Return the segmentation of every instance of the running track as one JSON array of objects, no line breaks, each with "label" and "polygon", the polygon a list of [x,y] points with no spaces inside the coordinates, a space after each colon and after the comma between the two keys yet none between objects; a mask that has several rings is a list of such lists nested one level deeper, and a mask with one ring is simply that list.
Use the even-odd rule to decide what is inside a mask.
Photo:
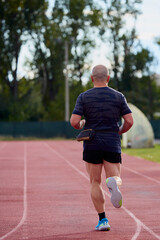
[{"label": "running track", "polygon": [[123,194],[123,207],[120,209],[116,209],[111,205],[108,191],[104,183],[104,187],[106,196],[106,211],[111,227],[111,231],[107,232],[98,232],[94,230],[98,218],[91,201],[89,191],[89,180],[85,170],[84,163],[81,159],[82,153],[82,144],[75,141],[18,141],[16,142],[0,142],[0,240],[4,239],[9,240],[70,240],[74,239],[93,240],[102,240],[106,239],[115,240],[145,240],[160,239],[160,164],[155,163],[133,157],[123,156],[122,174],[123,184],[121,190]]}]

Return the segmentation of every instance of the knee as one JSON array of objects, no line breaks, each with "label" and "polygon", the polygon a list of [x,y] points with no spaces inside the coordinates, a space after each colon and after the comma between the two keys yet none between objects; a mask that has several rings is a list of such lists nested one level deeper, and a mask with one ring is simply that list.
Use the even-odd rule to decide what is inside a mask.
[{"label": "knee", "polygon": [[96,184],[101,185],[101,177],[91,177],[90,180],[90,184],[93,185],[98,185]]}]

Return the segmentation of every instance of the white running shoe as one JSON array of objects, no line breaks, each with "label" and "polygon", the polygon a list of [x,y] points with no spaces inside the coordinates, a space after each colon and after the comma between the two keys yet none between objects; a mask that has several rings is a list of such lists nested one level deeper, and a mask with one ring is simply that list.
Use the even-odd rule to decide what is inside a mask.
[{"label": "white running shoe", "polygon": [[108,188],[111,193],[111,201],[114,207],[116,208],[120,208],[122,205],[122,195],[117,185],[117,184],[116,180],[112,177],[110,177],[106,179],[106,183]]}]

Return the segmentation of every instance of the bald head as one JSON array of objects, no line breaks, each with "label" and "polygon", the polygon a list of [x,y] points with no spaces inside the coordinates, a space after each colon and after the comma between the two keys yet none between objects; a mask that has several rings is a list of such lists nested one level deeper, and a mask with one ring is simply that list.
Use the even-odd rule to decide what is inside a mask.
[{"label": "bald head", "polygon": [[108,69],[103,65],[96,65],[92,70],[92,76],[95,81],[106,81],[106,79],[108,75]]}]

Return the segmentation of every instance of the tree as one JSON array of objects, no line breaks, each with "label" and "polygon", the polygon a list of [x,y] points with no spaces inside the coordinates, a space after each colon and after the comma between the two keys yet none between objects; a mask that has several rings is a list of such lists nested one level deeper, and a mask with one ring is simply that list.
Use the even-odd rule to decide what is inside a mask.
[{"label": "tree", "polygon": [[62,39],[67,40],[70,44],[69,43],[70,51],[70,72],[71,70],[75,80],[79,80],[82,85],[82,78],[85,71],[85,65],[87,56],[94,45],[94,39],[90,37],[91,29],[95,27],[100,25],[101,11],[94,5],[93,0],[67,0],[69,1],[61,0],[55,0],[55,6],[53,10],[53,21],[57,23],[60,26]]},{"label": "tree", "polygon": [[156,38],[155,40],[158,45],[160,46],[160,38]]},{"label": "tree", "polygon": [[[111,0],[107,6],[107,1],[103,1],[106,3],[106,14],[105,18],[107,21],[107,25],[110,31],[110,37],[109,37],[112,54],[112,67],[114,74],[113,80],[114,82],[114,86],[119,90],[121,90],[121,78],[122,68],[123,70],[125,66],[128,68],[127,63],[128,59],[127,58],[131,57],[130,50],[130,48],[133,44],[134,40],[136,36],[134,27],[130,30],[129,34],[129,30],[125,29],[125,24],[126,22],[125,17],[128,16],[132,16],[133,20],[134,21],[137,17],[140,12],[139,12],[137,8],[137,4],[139,4],[143,1],[139,0],[128,0],[124,1],[122,0]],[[123,76],[125,79],[125,71],[123,71]],[[125,60],[125,64],[123,66],[123,62],[122,58],[123,59]]]},{"label": "tree", "polygon": [[[67,67],[70,81],[70,86],[73,89],[76,84],[75,81],[80,83],[79,85],[77,82],[79,94],[82,89],[82,78],[86,68],[85,64],[87,60],[86,58],[92,47],[94,42],[94,40],[89,37],[89,31],[100,23],[99,21],[100,13],[94,5],[92,0],[87,1],[85,0],[57,0],[52,11],[52,16],[45,21],[42,29],[38,28],[37,31],[32,34],[35,48],[34,59],[31,64],[33,69],[35,69],[35,75],[37,80],[41,81],[43,100],[45,109],[48,113],[44,116],[49,116],[49,112],[52,114],[50,116],[53,120],[53,109],[49,109],[55,106],[59,106],[55,102],[61,99],[61,115],[59,112],[57,116],[61,116],[59,120],[63,120],[65,101],[63,92],[64,94],[65,74],[66,67],[65,62],[65,44],[68,43],[69,63]],[[76,99],[77,95],[71,93],[71,98]]]},{"label": "tree", "polygon": [[18,80],[17,73],[19,57],[22,45],[27,40],[24,40],[24,35],[27,39],[27,34],[33,32],[35,27],[40,27],[40,20],[45,14],[47,7],[47,3],[43,0],[36,0],[32,1],[22,0],[14,0],[10,1],[0,1],[0,50],[1,48],[0,59],[1,64],[0,69],[0,80],[3,84],[7,84],[10,90],[11,95],[16,99],[18,96]]},{"label": "tree", "polygon": [[135,60],[136,52],[132,49],[135,49],[135,39],[136,41],[135,29],[132,29],[131,33],[129,34],[124,34],[121,39],[121,40],[123,44],[123,54],[124,58],[123,63],[123,67],[121,75],[121,83],[120,81],[121,89],[124,91],[130,91],[134,88],[135,89],[136,87],[134,79],[136,78],[136,73]]},{"label": "tree", "polygon": [[23,78],[18,82],[19,92],[18,98],[16,101],[13,96],[10,96],[8,89],[4,89],[6,90],[5,92],[0,89],[0,120],[3,121],[37,121],[42,119],[44,114],[44,111],[41,98],[40,88],[38,84],[32,80],[29,80],[25,78]]},{"label": "tree", "polygon": [[[125,93],[128,100],[139,107],[151,118],[159,106],[159,89],[156,85],[154,79],[153,74],[150,70],[150,65],[153,64],[154,57],[149,50],[142,47],[136,36],[136,26],[135,24],[128,30],[125,25],[127,16],[133,19],[133,23],[136,23],[136,19],[139,13],[138,6],[142,0],[103,0],[96,2],[96,6],[94,0],[56,0],[50,15],[46,14],[48,7],[47,0],[19,0],[5,1],[1,0],[0,3],[0,107],[0,116],[1,120],[9,121],[42,120],[64,120],[65,93],[65,73],[66,69],[65,58],[65,43],[69,48],[69,63],[67,67],[69,78],[71,104],[70,109],[72,112],[77,96],[81,92],[92,86],[91,80],[84,87],[82,82],[85,72],[91,67],[87,57],[95,45],[95,39],[96,37],[109,39],[111,60],[113,71],[113,78],[111,81],[111,86]],[[33,76],[32,80],[28,77],[18,78],[17,73],[19,58],[22,47],[28,40],[33,45],[32,52],[33,59],[25,62]],[[160,44],[158,38],[156,43]]]},{"label": "tree", "polygon": [[[135,64],[137,72],[138,72],[141,74],[141,78],[139,80],[139,85],[140,91],[142,95],[147,101],[147,113],[150,118],[153,118],[153,114],[155,110],[154,105],[155,98],[153,90],[154,82],[153,78],[152,77],[153,73],[151,71],[151,66],[154,59],[154,58],[150,51],[147,49],[142,48],[142,50],[136,54],[136,62]],[[141,87],[141,83],[143,84]],[[145,107],[141,108],[144,109]]]}]

